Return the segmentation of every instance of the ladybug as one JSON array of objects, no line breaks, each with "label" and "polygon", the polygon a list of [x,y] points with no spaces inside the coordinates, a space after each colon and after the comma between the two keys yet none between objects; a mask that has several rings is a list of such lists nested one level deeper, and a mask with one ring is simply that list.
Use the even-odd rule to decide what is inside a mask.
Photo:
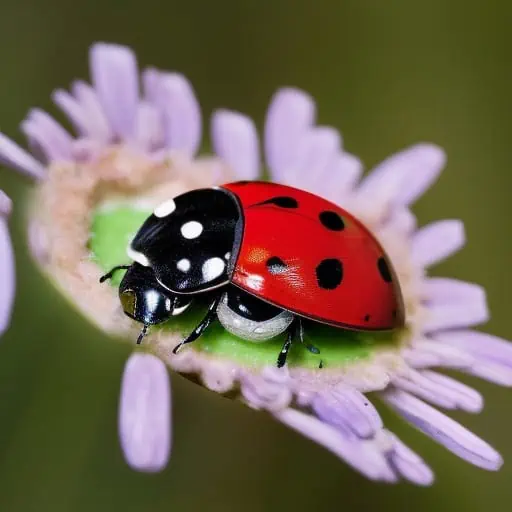
[{"label": "ladybug", "polygon": [[192,190],[160,204],[138,230],[126,252],[133,263],[115,267],[99,281],[104,282],[120,269],[127,269],[119,287],[120,300],[125,314],[144,325],[136,343],[141,342],[149,326],[163,322],[187,309],[195,297],[201,294],[210,298],[206,315],[196,328],[174,349],[175,354],[183,345],[193,342],[215,321],[219,321],[228,332],[251,342],[263,342],[284,333],[286,338],[277,360],[277,367],[284,366],[292,341],[300,341],[312,352],[319,353],[319,349],[304,342],[304,321],[313,321],[344,329],[371,331],[392,330],[404,326],[404,307],[399,282],[390,261],[379,242],[363,224],[344,209],[311,193],[281,184],[255,181],[243,181],[212,188]]}]

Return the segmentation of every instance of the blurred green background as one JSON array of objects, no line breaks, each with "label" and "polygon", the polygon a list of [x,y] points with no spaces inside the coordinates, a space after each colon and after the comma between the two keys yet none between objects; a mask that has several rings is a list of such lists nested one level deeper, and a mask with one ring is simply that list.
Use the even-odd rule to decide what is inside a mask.
[{"label": "blurred green background", "polygon": [[[0,130],[20,140],[17,126],[29,107],[36,105],[56,113],[48,97],[54,87],[66,86],[76,77],[87,78],[87,49],[97,39],[128,44],[135,48],[140,63],[185,72],[195,87],[206,115],[218,105],[243,110],[261,123],[270,95],[281,85],[295,85],[310,91],[318,100],[320,121],[342,129],[346,147],[371,166],[390,153],[418,141],[434,141],[448,150],[448,167],[435,188],[416,205],[420,221],[459,217],[465,221],[469,241],[464,251],[436,268],[435,272],[481,283],[487,287],[492,315],[487,331],[512,339],[509,304],[512,276],[510,272],[510,201],[512,158],[510,150],[512,5],[509,1],[315,0],[120,1],[2,0],[0,4]],[[385,422],[433,466],[438,482],[428,490],[405,484],[390,486],[368,483],[330,454],[263,415],[215,395],[174,375],[174,449],[171,465],[160,475],[136,474],[124,465],[117,439],[117,406],[120,377],[130,346],[108,341],[69,308],[61,297],[47,286],[25,253],[22,201],[17,202],[11,224],[18,256],[19,291],[13,326],[0,345],[0,512],[53,511],[175,511],[374,510],[510,510],[512,471],[512,391],[464,378],[486,394],[487,406],[482,415],[452,414],[500,450],[507,462],[497,475],[471,467],[421,435],[384,410]],[[0,170],[0,185],[16,200],[24,198],[29,182],[5,169]]]}]

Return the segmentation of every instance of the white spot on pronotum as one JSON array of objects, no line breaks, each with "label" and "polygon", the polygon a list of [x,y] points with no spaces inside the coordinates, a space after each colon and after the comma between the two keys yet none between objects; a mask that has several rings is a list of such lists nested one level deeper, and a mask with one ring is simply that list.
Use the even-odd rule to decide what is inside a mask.
[{"label": "white spot on pronotum", "polygon": [[202,272],[204,281],[209,282],[220,276],[224,271],[225,267],[225,263],[222,259],[218,257],[214,257],[206,260],[202,267]]},{"label": "white spot on pronotum", "polygon": [[166,298],[165,303],[165,307],[167,311],[170,311],[171,307],[171,300],[168,298]]},{"label": "white spot on pronotum", "polygon": [[127,254],[129,258],[143,266],[149,267],[150,263],[147,257],[143,254],[139,252],[134,250],[129,246],[127,249]]},{"label": "white spot on pronotum", "polygon": [[227,252],[224,257],[226,260],[229,260],[231,256],[231,253],[229,252]]},{"label": "white spot on pronotum", "polygon": [[175,201],[172,199],[170,199],[165,201],[155,208],[154,213],[155,216],[160,218],[165,217],[169,215],[175,211],[176,207]]},{"label": "white spot on pronotum", "polygon": [[175,308],[172,312],[172,316],[176,316],[182,313],[189,307],[191,303],[189,303],[179,308]]},{"label": "white spot on pronotum", "polygon": [[190,270],[191,266],[191,264],[189,260],[185,258],[183,259],[182,259],[177,262],[177,269],[183,272],[187,272]]},{"label": "white spot on pronotum", "polygon": [[202,224],[196,221],[190,221],[182,225],[181,230],[182,236],[187,239],[194,239],[200,236],[203,230]]}]

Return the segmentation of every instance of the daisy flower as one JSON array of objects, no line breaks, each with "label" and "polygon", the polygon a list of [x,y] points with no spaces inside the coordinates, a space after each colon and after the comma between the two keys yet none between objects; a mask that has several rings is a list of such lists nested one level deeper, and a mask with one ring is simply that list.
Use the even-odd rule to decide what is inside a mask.
[{"label": "daisy flower", "polygon": [[[214,324],[198,341],[174,355],[173,348],[195,327],[202,312],[192,308],[160,329],[152,329],[125,365],[119,411],[119,438],[128,464],[142,471],[158,471],[167,464],[171,442],[170,388],[166,365],[213,390],[244,401],[248,406],[262,410],[326,448],[372,480],[394,482],[403,479],[425,486],[433,481],[433,473],[424,461],[384,426],[379,414],[366,395],[371,392],[416,427],[463,459],[487,470],[496,470],[503,464],[500,455],[489,445],[437,409],[479,412],[484,402],[478,392],[439,372],[445,369],[456,369],[502,385],[512,386],[512,348],[507,342],[471,329],[489,318],[483,288],[453,279],[428,277],[428,268],[459,250],[464,243],[463,224],[457,220],[443,220],[419,229],[409,206],[433,184],[446,162],[442,150],[430,144],[419,144],[390,157],[363,177],[361,161],[344,150],[337,130],[315,124],[315,103],[308,94],[294,89],[282,89],[272,98],[265,122],[262,159],[255,124],[242,114],[220,109],[211,118],[214,155],[197,156],[202,131],[200,109],[190,84],[182,75],[147,69],[139,76],[135,56],[128,48],[97,43],[90,51],[92,85],[77,80],[70,91],[56,90],[52,98],[75,127],[74,137],[45,112],[34,108],[22,124],[32,155],[0,133],[0,160],[35,179],[28,230],[30,248],[43,273],[94,323],[113,337],[134,342],[141,328],[123,314],[115,288],[98,284],[100,275],[126,260],[126,247],[143,221],[161,202],[190,189],[233,181],[258,179],[265,174],[275,181],[310,191],[346,208],[368,226],[385,248],[397,273],[405,301],[406,327],[397,332],[383,334],[345,331],[318,325],[305,334],[321,351],[323,367],[319,369],[318,356],[293,346],[285,368],[274,365],[281,340],[256,344],[241,340]],[[12,276],[12,259],[0,260],[0,271]]]}]

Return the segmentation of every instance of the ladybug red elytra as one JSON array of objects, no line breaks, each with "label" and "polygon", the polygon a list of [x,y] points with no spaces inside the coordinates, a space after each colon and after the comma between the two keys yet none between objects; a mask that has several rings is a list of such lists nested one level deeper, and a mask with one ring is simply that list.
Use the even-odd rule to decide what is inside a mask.
[{"label": "ladybug red elytra", "polygon": [[303,342],[303,320],[318,322],[345,329],[360,330],[391,330],[404,326],[404,307],[399,283],[393,268],[381,245],[367,228],[347,211],[313,194],[291,187],[274,183],[252,181],[232,183],[213,188],[193,190],[162,203],[143,224],[126,250],[133,263],[116,267],[101,278],[102,282],[111,277],[117,269],[128,269],[118,289],[124,313],[144,325],[137,343],[141,342],[149,325],[157,324],[183,312],[200,293],[211,298],[207,314],[195,329],[173,351],[196,339],[217,319],[226,330],[246,340],[261,342],[287,332],[286,340],[276,362],[279,367],[284,366],[291,343],[298,338],[311,352],[318,353],[318,348]]}]

